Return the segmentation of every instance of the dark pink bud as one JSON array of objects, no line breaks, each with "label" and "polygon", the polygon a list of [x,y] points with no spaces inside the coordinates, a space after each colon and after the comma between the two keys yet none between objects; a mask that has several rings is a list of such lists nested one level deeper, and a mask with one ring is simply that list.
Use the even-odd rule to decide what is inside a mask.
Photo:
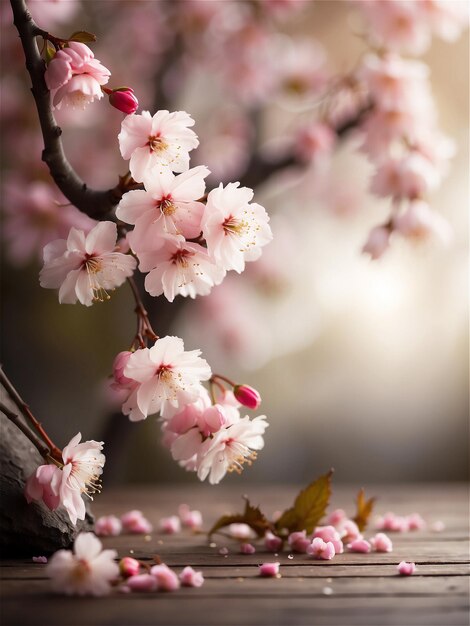
[{"label": "dark pink bud", "polygon": [[256,409],[260,406],[261,402],[261,396],[257,390],[247,385],[235,385],[233,392],[235,397],[242,405],[247,407],[251,409]]},{"label": "dark pink bud", "polygon": [[128,87],[124,87],[112,91],[109,95],[109,101],[112,106],[126,114],[133,114],[138,109],[139,103],[134,93],[133,89]]}]

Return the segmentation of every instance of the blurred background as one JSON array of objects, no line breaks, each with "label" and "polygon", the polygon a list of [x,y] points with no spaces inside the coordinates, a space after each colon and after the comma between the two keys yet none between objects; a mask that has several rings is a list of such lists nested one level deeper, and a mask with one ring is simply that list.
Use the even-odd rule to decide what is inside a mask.
[{"label": "blurred background", "polygon": [[[340,138],[332,155],[294,170],[282,171],[256,186],[255,198],[271,215],[274,238],[261,259],[240,276],[233,273],[207,297],[167,305],[159,300],[150,305],[152,322],[158,334],[174,333],[184,338],[186,349],[200,348],[214,370],[259,389],[270,425],[258,461],[241,475],[224,479],[244,485],[247,481],[305,481],[332,466],[339,481],[465,480],[468,466],[468,77],[469,41],[466,29],[452,43],[435,38],[420,60],[428,65],[441,128],[455,143],[457,151],[441,187],[430,196],[431,206],[450,222],[454,236],[447,246],[435,240],[416,243],[398,237],[378,262],[360,253],[369,230],[387,219],[390,201],[377,199],[367,191],[374,168],[358,149],[360,142],[355,131]],[[132,85],[143,109],[187,110],[194,118],[201,145],[191,164],[205,163],[212,171],[211,185],[245,176],[253,149],[271,159],[285,150],[290,132],[320,110],[328,77],[351,72],[367,48],[356,3],[343,1],[315,2],[120,1],[106,2],[29,2],[39,26],[61,37],[80,29],[96,33],[95,56],[112,71],[112,86]],[[6,1],[1,3],[2,47],[11,62],[4,64],[1,82],[2,145],[2,365],[56,442],[65,444],[79,429],[87,440],[104,437],[107,456],[104,481],[196,481],[195,476],[180,469],[160,442],[160,427],[155,416],[134,425],[116,413],[108,383],[115,354],[131,344],[135,324],[132,295],[126,284],[108,302],[89,307],[59,305],[56,292],[39,288],[40,246],[29,232],[32,223],[49,234],[53,218],[46,207],[32,213],[31,205],[54,207],[64,202],[49,183],[48,173],[40,162],[41,142],[21,50]],[[71,162],[91,187],[113,186],[126,169],[116,142],[123,115],[102,101],[78,112],[60,111],[57,116]],[[12,214],[25,217],[12,226]]]}]

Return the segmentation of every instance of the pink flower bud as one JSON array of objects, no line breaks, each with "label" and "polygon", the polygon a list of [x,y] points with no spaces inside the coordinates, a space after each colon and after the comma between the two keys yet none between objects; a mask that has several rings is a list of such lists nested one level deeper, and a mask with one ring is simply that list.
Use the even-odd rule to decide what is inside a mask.
[{"label": "pink flower bud", "polygon": [[203,521],[201,512],[197,510],[192,510],[186,505],[182,504],[178,509],[178,513],[183,526],[195,530],[202,528]]},{"label": "pink flower bud", "polygon": [[31,560],[35,563],[45,564],[49,561],[48,560],[46,556],[36,556],[38,557],[33,556]]},{"label": "pink flower bud", "polygon": [[149,521],[144,517],[141,511],[137,510],[133,510],[128,512],[121,516],[121,520],[124,530],[131,533],[136,534],[147,534],[151,532],[153,528]]},{"label": "pink flower bud", "polygon": [[302,531],[294,532],[289,535],[288,539],[288,543],[292,550],[299,553],[306,553],[307,549],[310,544],[310,540],[306,536],[306,531],[304,530]]},{"label": "pink flower bud", "polygon": [[109,101],[112,106],[122,112],[128,115],[134,113],[138,109],[139,103],[136,97],[132,88],[126,87],[113,90],[109,95]]},{"label": "pink flower bud", "polygon": [[370,232],[368,238],[362,249],[363,253],[369,254],[372,259],[375,260],[379,259],[385,252],[389,246],[390,230],[385,226],[376,226]]},{"label": "pink flower bud", "polygon": [[397,569],[400,575],[409,576],[413,574],[416,570],[416,565],[414,564],[416,563],[403,561],[398,564]]},{"label": "pink flower bud", "polygon": [[120,560],[119,565],[120,572],[123,576],[128,577],[134,577],[138,575],[140,570],[140,563],[135,559],[131,557],[125,557]]},{"label": "pink flower bud", "polygon": [[97,519],[94,531],[96,535],[101,536],[116,536],[120,534],[122,529],[122,524],[120,520],[115,516],[112,515],[108,516],[103,516]]},{"label": "pink flower bud", "polygon": [[120,387],[127,387],[135,385],[136,381],[128,378],[124,375],[124,370],[130,357],[132,353],[129,351],[122,351],[116,355],[113,364],[113,375],[116,386],[117,385]]},{"label": "pink flower bud", "polygon": [[152,567],[150,572],[157,582],[157,586],[159,590],[168,591],[172,591],[178,589],[180,586],[180,582],[175,572],[172,570],[165,564],[157,565]]},{"label": "pink flower bud", "polygon": [[414,513],[408,516],[407,515],[408,529],[411,530],[421,530],[425,528],[426,528],[426,523],[425,521],[419,513]]},{"label": "pink flower bud", "polygon": [[281,549],[282,545],[282,539],[278,537],[268,530],[265,535],[265,542],[264,540],[266,550],[273,553],[277,552]]},{"label": "pink flower bud", "polygon": [[267,577],[276,577],[279,575],[279,571],[280,563],[278,562],[273,562],[271,563],[265,563],[259,566],[259,570],[260,576]]},{"label": "pink flower bud", "polygon": [[351,552],[364,553],[369,553],[371,550],[371,544],[367,541],[363,539],[357,539],[348,544],[348,548]]},{"label": "pink flower bud", "polygon": [[132,591],[152,592],[157,590],[158,584],[156,579],[153,575],[147,574],[141,574],[128,578],[126,585]]},{"label": "pink flower bud", "polygon": [[388,536],[383,533],[377,533],[374,537],[370,539],[370,543],[376,552],[392,552],[393,546],[392,542]]},{"label": "pink flower bud", "polygon": [[247,385],[236,385],[233,390],[234,396],[242,405],[254,410],[260,406],[261,402],[261,396],[257,390]]},{"label": "pink flower bud", "polygon": [[256,551],[255,547],[252,544],[248,543],[242,543],[240,546],[240,553],[245,554],[254,554]]},{"label": "pink flower bud", "polygon": [[179,517],[175,516],[171,516],[169,517],[165,517],[160,520],[159,524],[159,528],[161,532],[168,534],[175,534],[181,532],[181,523]]},{"label": "pink flower bud", "polygon": [[180,574],[179,578],[181,585],[189,587],[198,587],[202,586],[204,582],[204,578],[202,572],[196,571],[191,567],[187,565]]}]

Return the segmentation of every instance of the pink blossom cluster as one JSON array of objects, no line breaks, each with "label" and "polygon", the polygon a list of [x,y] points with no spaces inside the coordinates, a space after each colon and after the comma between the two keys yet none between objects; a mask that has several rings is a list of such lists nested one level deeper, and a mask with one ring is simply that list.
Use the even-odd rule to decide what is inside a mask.
[{"label": "pink blossom cluster", "polygon": [[[94,531],[97,536],[116,536],[122,533],[139,534],[150,534],[153,530],[153,526],[151,523],[140,510],[131,510],[122,514],[120,518],[115,515],[107,515],[99,517],[96,521]],[[158,527],[160,532],[167,534],[172,534],[179,533],[183,527],[193,530],[199,530],[202,526],[202,515],[200,511],[191,509],[185,504],[181,504],[178,510],[178,515],[174,515],[161,518]]]},{"label": "pink blossom cluster", "polygon": [[[436,113],[428,78],[428,68],[420,62],[403,58],[389,50],[369,53],[365,56],[357,73],[357,79],[365,88],[371,99],[371,109],[361,125],[363,140],[362,149],[376,167],[370,186],[372,193],[383,198],[390,198],[392,203],[391,217],[385,224],[375,227],[370,233],[363,250],[374,259],[379,258],[388,248],[391,234],[395,233],[411,240],[421,240],[435,237],[446,243],[450,240],[450,227],[444,219],[430,208],[427,198],[440,184],[454,150],[451,140],[438,129],[436,122]],[[414,6],[427,3],[408,3]]]},{"label": "pink blossom cluster", "polygon": [[421,530],[425,529],[427,525],[426,522],[419,513],[413,513],[405,516],[396,514],[392,512],[388,512],[379,517],[375,521],[375,525],[377,529],[395,532],[406,532],[416,530]]},{"label": "pink blossom cluster", "polygon": [[[143,348],[133,352],[123,352],[116,357],[114,365],[114,386],[128,394],[121,410],[132,421],[144,420],[148,415],[159,412],[161,418],[164,444],[170,448],[173,458],[189,471],[196,471],[201,481],[208,477],[212,484],[218,483],[228,471],[240,472],[245,464],[250,464],[256,457],[256,452],[264,447],[263,435],[268,425],[265,416],[259,416],[252,420],[247,416],[242,417],[239,410],[241,405],[232,392],[226,391],[218,401],[212,401],[202,382],[210,380],[212,372],[206,361],[200,357],[200,350],[185,351],[182,339],[168,336],[157,340],[152,348]],[[236,386],[238,397],[248,406],[254,408],[259,405],[260,398],[257,391],[247,386]]]},{"label": "pink blossom cluster", "polygon": [[228,270],[244,271],[246,261],[256,261],[261,254],[261,248],[272,239],[268,216],[264,208],[252,201],[253,191],[233,183],[211,190],[204,202],[205,180],[210,171],[203,165],[189,169],[189,152],[199,144],[195,133],[191,130],[194,120],[185,112],[158,111],[153,117],[146,110],[140,115],[127,116],[123,122],[119,140],[122,157],[130,160],[130,172],[135,180],[144,184],[145,189],[126,192],[116,210],[116,217],[134,227],[128,238],[131,247],[139,260],[139,269],[147,274],[144,287],[153,296],[164,295],[171,303],[177,295],[194,298],[198,295],[207,295],[215,285],[220,285]]},{"label": "pink blossom cluster", "polygon": [[102,454],[103,442],[89,441],[80,443],[81,434],[77,433],[62,451],[62,462],[56,459],[49,464],[39,466],[36,470],[28,479],[25,486],[25,496],[28,502],[37,501],[43,502],[49,509],[54,510],[60,505],[64,506],[73,525],[79,519],[84,520],[86,511],[82,495],[86,495],[93,500],[93,494],[100,491],[100,478],[106,457]]},{"label": "pink blossom cluster", "polygon": [[193,587],[201,587],[205,581],[202,572],[196,571],[191,567],[187,566],[181,571],[179,575],[165,564],[153,565],[148,573],[132,573],[135,571],[139,572],[136,565],[127,563],[121,567],[121,571],[125,571],[126,580],[119,589],[120,592],[137,592],[174,591],[180,588],[180,586]]}]

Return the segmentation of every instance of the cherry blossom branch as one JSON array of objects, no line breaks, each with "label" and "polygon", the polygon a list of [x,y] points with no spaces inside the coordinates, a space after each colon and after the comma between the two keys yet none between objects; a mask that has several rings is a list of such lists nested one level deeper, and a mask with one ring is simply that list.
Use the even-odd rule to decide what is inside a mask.
[{"label": "cherry blossom branch", "polygon": [[47,434],[39,421],[35,418],[27,404],[26,404],[0,366],[0,381],[10,397],[25,418],[29,421],[48,447],[50,451],[51,456],[55,458],[62,459],[62,450],[55,445]]},{"label": "cherry blossom branch", "polygon": [[32,92],[36,105],[44,142],[44,148],[41,159],[47,164],[51,175],[58,187],[68,200],[81,211],[91,217],[99,219],[109,213],[120,200],[123,190],[120,184],[110,190],[94,190],[87,187],[72,167],[66,157],[61,139],[62,129],[58,126],[53,114],[50,101],[50,95],[44,79],[45,65],[41,57],[36,40],[36,36],[49,37],[47,33],[38,27],[28,10],[25,0],[10,0],[14,17],[14,24],[18,31],[25,56],[26,66],[32,82]]},{"label": "cherry blossom branch", "polygon": [[0,410],[11,422],[15,424],[31,442],[37,449],[41,455],[45,458],[50,454],[49,448],[40,441],[21,420],[18,415],[10,410],[7,406],[0,402]]},{"label": "cherry blossom branch", "polygon": [[147,311],[144,306],[138,289],[134,279],[128,276],[127,280],[130,286],[136,303],[135,312],[137,316],[137,332],[133,344],[134,348],[136,344],[141,348],[145,348],[146,344],[145,337],[154,341],[160,339],[154,331],[150,322]]}]

